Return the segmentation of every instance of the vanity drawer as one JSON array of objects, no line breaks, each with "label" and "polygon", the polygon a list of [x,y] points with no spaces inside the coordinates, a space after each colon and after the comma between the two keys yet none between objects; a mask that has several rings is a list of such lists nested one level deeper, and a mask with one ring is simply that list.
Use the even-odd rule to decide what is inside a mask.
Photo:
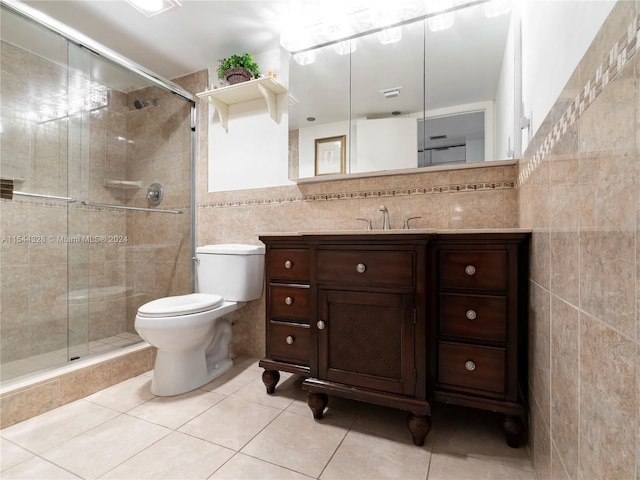
[{"label": "vanity drawer", "polygon": [[356,251],[342,250],[317,250],[317,274],[318,282],[327,282],[350,285],[358,285],[390,287],[414,287],[414,256],[412,251],[376,251],[360,250]]},{"label": "vanity drawer", "polygon": [[284,322],[270,321],[268,325],[269,330],[267,333],[269,341],[270,357],[275,360],[287,361],[309,366],[310,358],[310,329],[308,325],[290,323]]},{"label": "vanity drawer", "polygon": [[445,335],[500,342],[507,342],[507,297],[501,296],[467,295],[459,294],[440,294],[439,317],[439,334]]},{"label": "vanity drawer", "polygon": [[440,288],[452,288],[498,290],[505,290],[507,286],[507,251],[476,250],[472,251],[450,250],[442,250],[439,254]]},{"label": "vanity drawer", "polygon": [[290,248],[284,249],[272,248],[269,252],[268,256],[269,268],[269,280],[297,281],[302,282],[309,282],[310,272],[309,249],[296,249]]},{"label": "vanity drawer", "polygon": [[499,348],[440,342],[439,347],[439,365],[438,369],[440,385],[446,384],[447,386],[460,387],[499,394],[505,394],[505,384],[506,352],[505,348]]},{"label": "vanity drawer", "polygon": [[308,321],[310,310],[310,288],[307,286],[293,286],[289,285],[285,286],[273,285],[269,285],[270,300],[269,304],[270,308],[270,317],[287,318]]}]

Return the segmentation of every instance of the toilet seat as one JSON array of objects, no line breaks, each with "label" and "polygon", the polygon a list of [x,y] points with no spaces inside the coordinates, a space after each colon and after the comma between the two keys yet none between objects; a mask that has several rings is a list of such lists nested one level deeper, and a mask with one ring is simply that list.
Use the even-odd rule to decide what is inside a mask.
[{"label": "toilet seat", "polygon": [[199,313],[214,309],[220,307],[224,302],[222,296],[210,294],[196,293],[191,294],[166,297],[151,301],[138,308],[138,316],[156,318],[169,317]]}]

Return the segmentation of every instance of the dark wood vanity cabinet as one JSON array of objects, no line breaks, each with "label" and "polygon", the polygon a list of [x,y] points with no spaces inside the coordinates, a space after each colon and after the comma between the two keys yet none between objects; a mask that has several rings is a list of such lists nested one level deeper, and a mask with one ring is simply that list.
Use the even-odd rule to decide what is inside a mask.
[{"label": "dark wood vanity cabinet", "polygon": [[266,357],[259,362],[265,370],[262,377],[268,393],[273,393],[280,377],[279,371],[284,371],[309,377],[311,356],[310,321],[313,311],[312,302],[310,248],[300,242],[300,237],[294,237],[279,237],[266,243]]},{"label": "dark wood vanity cabinet", "polygon": [[517,447],[524,431],[527,368],[528,256],[528,234],[520,233],[505,234],[462,234],[438,235],[431,248],[432,277],[435,287],[430,303],[431,335],[434,341],[430,350],[430,387],[434,392],[436,401],[500,412],[504,414],[502,426],[509,446]]},{"label": "dark wood vanity cabinet", "polygon": [[308,390],[308,403],[316,419],[321,419],[330,394],[406,410],[408,414],[408,425],[415,444],[422,445],[431,426],[431,406],[434,400],[505,413],[503,425],[509,444],[515,447],[522,433],[523,397],[518,389],[519,381],[526,377],[526,234],[484,234],[369,233],[358,235],[260,236],[267,247],[266,357],[260,361],[267,392],[273,393],[281,370],[305,376],[303,387]]},{"label": "dark wood vanity cabinet", "polygon": [[317,359],[312,360],[312,376],[302,384],[310,391],[308,401],[315,418],[321,418],[328,399],[331,394],[398,408],[409,411],[409,428],[417,445],[422,445],[430,428],[430,403],[427,398],[426,385],[426,322],[425,315],[426,245],[429,238],[389,235],[369,236],[365,238],[316,238],[313,243],[316,254],[316,285],[318,293],[316,330]]}]

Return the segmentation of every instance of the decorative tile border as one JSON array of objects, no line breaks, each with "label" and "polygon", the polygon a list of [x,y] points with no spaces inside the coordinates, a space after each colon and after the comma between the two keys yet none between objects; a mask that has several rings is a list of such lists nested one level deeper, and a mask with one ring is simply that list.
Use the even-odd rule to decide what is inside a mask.
[{"label": "decorative tile border", "polygon": [[548,155],[563,136],[575,123],[589,106],[612,81],[616,79],[626,65],[640,48],[640,16],[636,16],[627,29],[626,33],[614,46],[600,64],[548,135],[518,176],[517,187],[522,186]]},{"label": "decorative tile border", "polygon": [[486,182],[420,187],[413,187],[398,189],[370,190],[351,192],[329,193],[321,193],[309,195],[287,196],[276,198],[250,199],[233,201],[203,202],[198,204],[198,208],[222,208],[256,206],[291,203],[361,199],[437,194],[458,193],[512,189],[516,187],[516,181],[497,181],[493,182]]}]

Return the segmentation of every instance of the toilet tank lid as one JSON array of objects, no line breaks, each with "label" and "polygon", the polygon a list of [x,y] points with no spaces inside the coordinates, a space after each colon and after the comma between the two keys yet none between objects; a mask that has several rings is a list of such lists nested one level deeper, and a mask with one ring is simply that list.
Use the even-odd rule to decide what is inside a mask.
[{"label": "toilet tank lid", "polygon": [[213,245],[209,245],[201,246],[196,248],[196,253],[205,254],[223,254],[246,255],[255,255],[260,254],[264,255],[265,251],[265,245],[235,244],[215,244]]}]

